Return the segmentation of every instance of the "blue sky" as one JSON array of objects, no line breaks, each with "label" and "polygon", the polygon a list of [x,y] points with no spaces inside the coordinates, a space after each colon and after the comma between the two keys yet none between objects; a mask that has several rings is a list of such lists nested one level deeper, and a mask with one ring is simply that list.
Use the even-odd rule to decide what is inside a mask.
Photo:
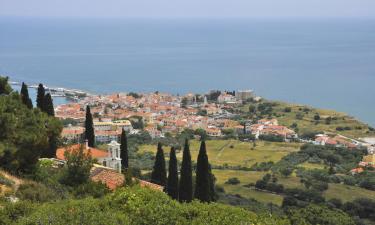
[{"label": "blue sky", "polygon": [[0,16],[22,16],[45,17],[95,17],[99,18],[108,17],[151,17],[190,18],[209,17],[216,18],[239,17],[261,17],[265,18],[280,17],[317,17],[321,18],[330,17],[371,17],[375,18],[375,0],[0,0]]}]

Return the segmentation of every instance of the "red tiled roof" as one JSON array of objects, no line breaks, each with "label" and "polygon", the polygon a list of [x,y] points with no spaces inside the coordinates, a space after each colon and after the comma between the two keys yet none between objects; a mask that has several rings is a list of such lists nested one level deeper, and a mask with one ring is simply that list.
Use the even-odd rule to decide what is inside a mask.
[{"label": "red tiled roof", "polygon": [[[78,151],[81,145],[82,144],[77,144],[57,149],[56,154],[56,158],[60,160],[65,160],[65,156],[64,155],[65,151]],[[92,158],[101,158],[108,157],[109,155],[109,153],[105,151],[94,148],[88,147],[90,148],[85,148],[85,145],[84,147],[84,152],[86,155],[89,151],[90,153]]]},{"label": "red tiled roof", "polygon": [[99,166],[95,166],[91,169],[90,174],[90,179],[95,182],[101,182],[105,184],[109,189],[114,190],[118,187],[122,186],[124,184],[125,178],[123,174],[117,172],[117,171],[110,168]]}]

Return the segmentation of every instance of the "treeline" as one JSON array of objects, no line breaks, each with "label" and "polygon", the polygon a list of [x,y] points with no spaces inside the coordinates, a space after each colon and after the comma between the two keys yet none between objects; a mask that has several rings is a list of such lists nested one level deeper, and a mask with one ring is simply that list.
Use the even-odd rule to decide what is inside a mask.
[{"label": "treeline", "polygon": [[186,138],[183,151],[183,155],[180,172],[180,178],[178,175],[178,167],[175,148],[171,146],[169,161],[168,172],[168,176],[167,178],[166,166],[162,144],[158,143],[157,151],[153,168],[151,175],[151,182],[165,187],[165,192],[174,199],[178,200],[181,202],[191,202],[194,198],[204,202],[210,202],[218,200],[215,191],[215,178],[211,171],[211,167],[208,160],[205,141],[202,139],[197,161],[196,168],[195,185],[193,185],[192,164],[189,144]]}]

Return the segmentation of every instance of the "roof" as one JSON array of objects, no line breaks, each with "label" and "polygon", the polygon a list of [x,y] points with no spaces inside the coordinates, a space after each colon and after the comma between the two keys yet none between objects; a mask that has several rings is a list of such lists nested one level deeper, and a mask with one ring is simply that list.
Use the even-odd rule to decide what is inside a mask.
[{"label": "roof", "polygon": [[90,179],[95,182],[100,182],[106,185],[109,189],[113,190],[123,185],[125,180],[125,178],[123,174],[119,173],[115,170],[110,168],[98,165],[95,164],[92,168],[90,172]]},{"label": "roof", "polygon": [[[91,157],[94,158],[104,158],[109,156],[109,153],[105,151],[90,147],[84,147],[84,153],[87,154],[90,152]],[[60,160],[66,160],[64,155],[65,151],[78,151],[81,146],[81,144],[76,144],[70,146],[57,149],[56,154],[56,158]]]}]

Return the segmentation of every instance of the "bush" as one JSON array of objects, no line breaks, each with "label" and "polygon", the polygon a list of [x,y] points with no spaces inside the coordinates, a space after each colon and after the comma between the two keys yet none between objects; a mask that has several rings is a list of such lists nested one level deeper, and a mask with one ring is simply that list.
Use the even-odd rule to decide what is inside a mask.
[{"label": "bush", "polygon": [[34,182],[30,182],[30,183],[21,184],[18,189],[16,193],[16,196],[22,200],[28,200],[34,202],[45,202],[55,200],[60,198],[60,196],[49,188],[42,184]]},{"label": "bush", "polygon": [[268,216],[258,216],[251,212],[242,209],[215,203],[206,204],[195,201],[188,204],[182,204],[169,198],[165,193],[150,190],[146,188],[140,188],[136,186],[134,187],[120,189],[113,194],[109,195],[102,199],[96,199],[88,198],[80,200],[66,200],[48,204],[38,205],[32,213],[28,213],[26,217],[18,218],[14,221],[18,224],[88,224],[92,225],[107,224],[153,224],[157,225],[172,224],[221,224],[225,225],[240,224],[265,224],[286,225],[290,223],[286,220],[273,218]]},{"label": "bush", "polygon": [[281,136],[271,135],[259,135],[259,139],[261,140],[273,142],[283,142],[284,140],[285,139]]},{"label": "bush", "polygon": [[225,183],[227,184],[236,185],[240,183],[240,180],[236,177],[232,177],[234,178],[229,178]]}]

